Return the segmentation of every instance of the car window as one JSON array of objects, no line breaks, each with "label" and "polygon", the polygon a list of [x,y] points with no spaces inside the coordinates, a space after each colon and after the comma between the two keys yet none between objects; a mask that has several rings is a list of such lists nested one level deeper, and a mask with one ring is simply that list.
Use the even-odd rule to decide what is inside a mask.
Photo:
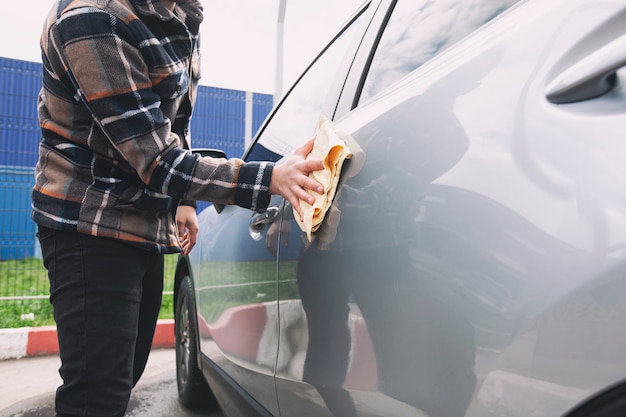
[{"label": "car window", "polygon": [[321,114],[320,113],[338,69],[344,58],[354,35],[360,32],[356,30],[362,23],[365,8],[360,15],[354,19],[319,57],[287,95],[260,135],[259,139],[253,146],[247,156],[246,160],[265,160],[276,161],[312,137]]},{"label": "car window", "polygon": [[382,35],[374,56],[361,93],[359,104],[378,93],[454,44],[464,37],[485,24],[521,0],[398,0]]}]

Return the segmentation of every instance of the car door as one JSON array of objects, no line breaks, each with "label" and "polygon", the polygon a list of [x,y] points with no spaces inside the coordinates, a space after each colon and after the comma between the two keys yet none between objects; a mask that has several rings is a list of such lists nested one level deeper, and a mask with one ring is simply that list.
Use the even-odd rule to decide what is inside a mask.
[{"label": "car door", "polygon": [[[381,378],[396,386],[406,385],[408,390],[417,388],[411,366],[397,365],[390,357],[407,336],[397,333],[396,317],[406,306],[399,305],[399,282],[413,278],[409,270],[401,270],[407,263],[406,250],[398,250],[397,245],[407,245],[413,226],[402,219],[417,209],[420,193],[417,179],[400,177],[410,189],[395,201],[385,199],[389,194],[380,192],[381,188],[393,189],[398,178],[413,164],[411,157],[417,150],[401,144],[409,137],[407,128],[385,113],[373,121],[367,111],[352,110],[361,103],[384,94],[386,88],[494,18],[517,1],[490,1],[480,12],[470,16],[458,30],[446,33],[439,23],[452,24],[445,18],[456,5],[461,18],[473,5],[451,2],[443,6],[434,2],[384,1],[379,4],[352,63],[350,76],[343,80],[342,92],[335,116],[338,130],[352,134],[355,144],[353,159],[365,159],[363,167],[349,166],[343,174],[345,181],[339,191],[335,222],[339,222],[338,230],[322,230],[317,234],[334,236],[331,241],[320,238],[309,243],[299,232],[296,222],[283,220],[282,252],[290,256],[280,256],[279,273],[280,288],[287,287],[292,290],[280,293],[281,339],[277,372],[277,386],[282,416],[398,416],[421,415],[414,406],[414,394],[392,394],[382,387]],[[464,145],[451,138],[419,152],[450,148],[452,159]],[[466,395],[473,389],[474,376],[468,367],[469,359],[459,360],[459,372],[466,375],[467,382],[463,383]],[[457,316],[450,315],[447,326],[463,330],[466,326]],[[439,36],[436,48],[411,49],[413,43],[427,44]],[[432,396],[434,402],[446,402],[425,388],[421,396]],[[471,358],[472,345],[468,347],[461,356]],[[433,161],[432,169],[441,169],[442,161]],[[444,122],[439,134],[453,129]],[[408,207],[388,208],[400,201]],[[395,103],[392,95],[387,97],[392,109]],[[387,370],[382,362],[393,362]],[[392,278],[393,270],[398,270],[398,277]],[[416,321],[409,314],[404,320]],[[298,259],[293,257],[297,247]]]},{"label": "car door", "polygon": [[276,259],[266,251],[264,243],[252,238],[249,229],[251,221],[266,216],[237,206],[225,206],[218,212],[215,206],[210,206],[199,214],[200,228],[197,244],[189,257],[193,265],[200,346],[202,354],[224,370],[237,384],[257,398],[263,407],[275,414],[277,410],[275,391],[273,387],[274,360],[276,353],[268,345],[264,351],[259,348],[259,339],[266,326],[266,316],[273,314],[277,300],[276,281]]},{"label": "car door", "polygon": [[[259,213],[236,206],[212,206],[200,213],[199,219],[202,226],[196,247],[190,256],[193,267],[201,350],[203,354],[225,371],[228,376],[273,415],[279,415],[274,379],[280,339],[278,292],[288,291],[287,287],[278,288],[276,248],[273,244],[274,231],[279,229],[284,212],[282,198],[274,195],[267,211]],[[346,59],[348,49],[354,46],[352,40],[359,35],[360,19],[367,9],[367,3],[360,8],[347,29],[336,35],[324,51],[290,90],[262,126],[257,137],[243,158],[248,161],[259,160],[278,161],[312,137],[321,114],[332,114],[340,91],[332,87],[333,77],[341,66],[347,67],[349,63]]]},{"label": "car door", "polygon": [[[623,380],[626,373],[625,322],[623,314],[626,229],[624,200],[626,149],[623,139],[626,122],[623,87],[625,5],[622,1],[510,1],[385,2],[382,34],[375,25],[362,42],[337,108],[336,128],[351,134],[366,162],[356,171],[348,170],[336,202],[341,212],[332,241],[302,242],[294,222],[284,226],[279,267],[280,286],[291,285],[290,299],[279,294],[281,340],[276,380],[282,416],[559,416],[597,391]],[[407,62],[422,51],[437,51],[423,59]]]}]

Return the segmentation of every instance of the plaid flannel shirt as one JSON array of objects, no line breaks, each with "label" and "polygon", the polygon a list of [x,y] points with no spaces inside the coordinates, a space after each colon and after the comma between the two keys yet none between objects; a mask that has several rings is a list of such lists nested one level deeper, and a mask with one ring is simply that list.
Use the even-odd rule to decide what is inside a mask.
[{"label": "plaid flannel shirt", "polygon": [[203,12],[199,0],[179,1],[173,14],[157,0],[60,0],[53,8],[46,22],[42,36],[43,80],[38,106],[42,135],[33,191],[33,220],[41,226],[124,240],[148,249],[167,253],[180,252],[178,234],[173,215],[180,200],[203,200],[261,210],[269,203],[269,185],[273,164],[261,162],[245,163],[239,159],[221,160],[200,157],[189,152],[189,127],[199,74],[198,34]]}]

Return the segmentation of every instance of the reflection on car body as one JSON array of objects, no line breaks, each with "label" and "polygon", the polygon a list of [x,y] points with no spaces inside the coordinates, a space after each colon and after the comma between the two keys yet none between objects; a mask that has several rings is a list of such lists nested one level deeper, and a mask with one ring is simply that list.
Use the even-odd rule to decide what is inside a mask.
[{"label": "reflection on car body", "polygon": [[[592,71],[589,83],[610,83],[603,93],[590,96],[573,83],[566,87],[575,101],[564,104],[551,98],[549,86],[571,67],[598,57],[603,45],[617,45],[626,32],[626,6],[619,0],[448,1],[367,0],[270,114],[244,158],[278,160],[311,136],[321,115],[330,115],[338,129],[349,133],[366,157],[358,172],[345,173],[334,202],[336,234],[330,243],[307,242],[282,199],[274,198],[266,215],[236,207],[208,208],[200,214],[201,235],[189,258],[180,258],[176,280],[176,318],[179,391],[183,404],[192,405],[211,399],[231,415],[492,417],[499,416],[623,416],[626,409],[615,393],[626,388],[626,244],[626,144],[622,138],[626,127],[626,94],[620,86],[626,73],[617,67],[610,75]],[[592,68],[606,68],[601,61]]]}]

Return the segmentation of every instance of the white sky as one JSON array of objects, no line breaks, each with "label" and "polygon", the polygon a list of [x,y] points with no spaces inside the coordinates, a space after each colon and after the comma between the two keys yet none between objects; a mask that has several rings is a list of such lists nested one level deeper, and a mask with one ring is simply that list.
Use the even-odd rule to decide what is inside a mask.
[{"label": "white sky", "polygon": [[[279,0],[203,0],[205,19],[202,25],[202,85],[273,94],[275,86],[276,48],[277,23]],[[289,86],[345,20],[364,0],[286,0],[286,14],[284,26],[284,48],[283,91]],[[0,18],[0,56],[10,58],[40,62],[39,38],[43,22],[53,0],[22,0],[18,1],[4,1]]]}]

